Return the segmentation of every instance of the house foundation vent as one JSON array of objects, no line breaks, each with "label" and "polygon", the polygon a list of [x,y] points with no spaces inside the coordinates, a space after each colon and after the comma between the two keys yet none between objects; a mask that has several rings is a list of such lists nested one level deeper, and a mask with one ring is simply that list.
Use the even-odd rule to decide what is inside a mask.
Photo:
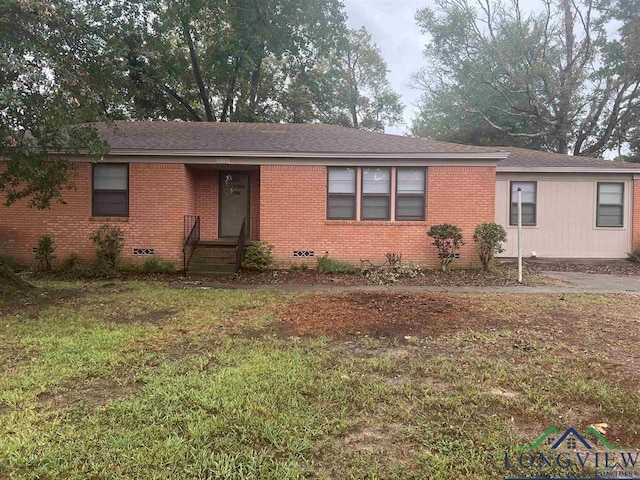
[{"label": "house foundation vent", "polygon": [[315,257],[315,253],[314,251],[302,250],[296,250],[294,251],[293,252],[293,257],[299,258],[310,257]]},{"label": "house foundation vent", "polygon": [[37,254],[38,250],[38,247],[32,247],[32,252],[33,254]]},{"label": "house foundation vent", "polygon": [[156,251],[152,248],[133,248],[133,255],[137,256],[141,256],[154,255]]},{"label": "house foundation vent", "polygon": [[[453,259],[459,260],[460,258],[460,253],[457,253],[453,254]],[[438,257],[440,259],[442,259],[443,255],[441,254],[439,254]]]}]

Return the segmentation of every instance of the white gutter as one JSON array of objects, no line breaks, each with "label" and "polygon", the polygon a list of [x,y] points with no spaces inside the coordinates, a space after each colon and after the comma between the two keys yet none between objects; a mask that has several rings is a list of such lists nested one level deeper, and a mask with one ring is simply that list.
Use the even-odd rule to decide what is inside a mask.
[{"label": "white gutter", "polygon": [[498,164],[496,171],[498,173],[593,173],[638,174],[640,173],[640,167],[621,168],[593,167],[502,167]]},{"label": "white gutter", "polygon": [[311,152],[289,152],[223,151],[169,150],[111,149],[109,156],[132,156],[209,157],[236,158],[240,157],[249,158],[267,158],[322,159],[326,158],[349,159],[480,159],[503,160],[509,156],[509,152],[454,152],[394,153],[371,153]]}]

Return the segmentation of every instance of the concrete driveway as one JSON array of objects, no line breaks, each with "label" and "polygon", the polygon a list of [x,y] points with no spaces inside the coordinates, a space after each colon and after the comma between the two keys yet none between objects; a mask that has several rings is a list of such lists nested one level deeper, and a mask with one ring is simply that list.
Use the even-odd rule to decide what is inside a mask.
[{"label": "concrete driveway", "polygon": [[596,293],[629,293],[640,294],[640,276],[630,275],[594,274],[574,272],[556,272],[548,271],[543,274],[562,283],[559,289],[565,291]]}]

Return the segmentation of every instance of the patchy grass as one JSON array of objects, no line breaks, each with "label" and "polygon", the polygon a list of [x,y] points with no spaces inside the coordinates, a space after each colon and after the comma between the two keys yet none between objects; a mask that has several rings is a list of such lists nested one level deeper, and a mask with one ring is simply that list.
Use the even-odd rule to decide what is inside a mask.
[{"label": "patchy grass", "polygon": [[305,294],[205,289],[174,290],[162,282],[146,282],[40,283],[41,290],[16,298],[2,298],[0,312],[0,478],[188,478],[277,479],[302,478],[493,479],[503,477],[503,452],[532,442],[550,426],[584,428],[593,423],[609,423],[606,436],[611,443],[640,448],[640,300],[634,296],[573,295]]}]

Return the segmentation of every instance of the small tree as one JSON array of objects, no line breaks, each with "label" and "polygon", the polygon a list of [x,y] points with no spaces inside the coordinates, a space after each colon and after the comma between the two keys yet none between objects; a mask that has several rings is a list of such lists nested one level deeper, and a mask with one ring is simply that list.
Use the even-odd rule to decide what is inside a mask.
[{"label": "small tree", "polygon": [[44,235],[38,238],[38,245],[36,255],[36,260],[35,269],[38,270],[48,272],[52,270],[52,261],[56,258],[55,253],[55,243],[51,236],[47,235]]},{"label": "small tree", "polygon": [[502,244],[506,241],[507,233],[505,229],[500,225],[495,223],[487,222],[477,226],[474,232],[473,239],[478,246],[480,259],[483,266],[484,270],[488,270],[495,255],[504,251]]},{"label": "small tree", "polygon": [[433,245],[437,248],[441,265],[441,270],[446,271],[447,267],[454,259],[456,253],[465,242],[464,242],[461,229],[457,226],[446,223],[445,224],[433,225],[427,233],[427,235],[433,238]]},{"label": "small tree", "polygon": [[90,237],[96,245],[96,251],[97,263],[103,265],[111,270],[115,270],[116,262],[124,246],[124,233],[122,229],[116,226],[103,225]]}]

